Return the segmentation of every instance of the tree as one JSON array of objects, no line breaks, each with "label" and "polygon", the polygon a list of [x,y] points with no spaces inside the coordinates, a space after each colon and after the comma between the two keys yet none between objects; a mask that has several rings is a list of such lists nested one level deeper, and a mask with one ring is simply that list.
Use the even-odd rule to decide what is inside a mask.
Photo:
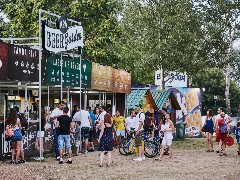
[{"label": "tree", "polygon": [[[206,89],[203,93],[202,99],[203,109],[203,114],[206,114],[206,111],[210,108],[214,110],[214,113],[217,113],[217,108],[221,106],[222,108],[223,106],[226,110],[225,95],[224,96],[225,88],[225,77],[223,69],[215,68],[210,68],[202,72],[197,74],[193,76],[193,87],[204,88]],[[238,110],[240,103],[240,91],[235,82],[231,80],[230,91],[230,96],[232,111],[231,115],[233,116],[237,116],[238,114]],[[217,96],[217,99],[215,101],[214,96]]]},{"label": "tree", "polygon": [[[111,48],[113,43],[119,36],[119,31],[117,28],[117,16],[121,10],[121,5],[120,1],[116,0],[47,0],[5,0],[0,2],[0,8],[5,14],[10,21],[9,23],[0,24],[0,29],[4,30],[0,32],[2,37],[38,37],[38,9],[43,9],[54,13],[60,15],[65,15],[70,18],[75,20],[81,22],[84,30],[84,34],[85,44],[83,57],[92,61],[99,62],[107,64],[111,64],[113,60],[118,61],[118,57],[114,53],[115,51]],[[46,14],[45,18],[49,18]]]}]

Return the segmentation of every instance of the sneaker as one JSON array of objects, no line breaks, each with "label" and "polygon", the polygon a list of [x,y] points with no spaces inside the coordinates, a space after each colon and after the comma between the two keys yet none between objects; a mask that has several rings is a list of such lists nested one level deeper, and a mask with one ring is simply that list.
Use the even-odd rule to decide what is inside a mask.
[{"label": "sneaker", "polygon": [[40,157],[36,157],[35,159],[36,161],[40,161],[42,159]]},{"label": "sneaker", "polygon": [[138,157],[132,160],[142,162],[143,160],[144,159]]},{"label": "sneaker", "polygon": [[60,160],[60,156],[59,155],[56,159],[58,162]]},{"label": "sneaker", "polygon": [[18,160],[19,163],[25,163],[27,161],[20,159],[22,160]]},{"label": "sneaker", "polygon": [[13,160],[11,160],[11,164],[15,164],[15,161]]},{"label": "sneaker", "polygon": [[59,164],[63,164],[63,160],[59,160]]},{"label": "sneaker", "polygon": [[72,161],[67,160],[69,161],[65,162],[68,164],[72,164]]},{"label": "sneaker", "polygon": [[145,156],[144,157],[143,155],[142,160],[145,161]]},{"label": "sneaker", "polygon": [[44,159],[44,157],[41,157],[42,162]]},{"label": "sneaker", "polygon": [[89,152],[86,150],[85,153],[86,154]]}]

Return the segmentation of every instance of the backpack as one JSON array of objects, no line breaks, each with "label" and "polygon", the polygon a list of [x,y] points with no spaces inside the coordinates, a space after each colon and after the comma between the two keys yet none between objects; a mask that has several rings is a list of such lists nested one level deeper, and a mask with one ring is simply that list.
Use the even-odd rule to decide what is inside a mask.
[{"label": "backpack", "polygon": [[223,134],[227,133],[227,124],[224,122],[220,127],[220,133]]}]

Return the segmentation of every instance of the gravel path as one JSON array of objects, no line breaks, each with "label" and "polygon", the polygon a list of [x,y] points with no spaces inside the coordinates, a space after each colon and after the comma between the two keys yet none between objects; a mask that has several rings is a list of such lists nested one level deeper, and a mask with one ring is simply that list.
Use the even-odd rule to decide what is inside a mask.
[{"label": "gravel path", "polygon": [[240,176],[240,156],[236,154],[237,144],[235,144],[227,149],[228,156],[220,157],[216,152],[208,153],[206,152],[204,143],[206,139],[189,139],[187,140],[174,142],[173,149],[174,147],[173,159],[169,161],[168,156],[164,156],[162,161],[155,161],[152,159],[147,159],[143,162],[133,162],[132,159],[135,155],[129,156],[121,156],[118,152],[118,150],[114,150],[114,164],[110,167],[105,166],[101,168],[99,166],[98,152],[94,152],[75,157],[72,165],[64,164],[60,165],[52,158],[46,158],[44,162],[27,162],[26,164],[14,165],[3,163],[0,164],[0,179],[20,179],[55,179],[68,180],[72,179],[77,180],[92,179],[97,180],[104,179],[146,179],[151,178],[151,180],[168,179],[186,180],[187,179],[216,179],[220,180],[222,179],[237,180]]}]

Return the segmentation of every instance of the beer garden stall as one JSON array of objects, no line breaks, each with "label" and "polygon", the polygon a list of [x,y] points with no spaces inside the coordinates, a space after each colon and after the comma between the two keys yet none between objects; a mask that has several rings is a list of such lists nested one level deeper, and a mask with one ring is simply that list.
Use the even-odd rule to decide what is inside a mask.
[{"label": "beer garden stall", "polygon": [[[122,114],[125,113],[126,94],[129,94],[131,90],[131,74],[127,71],[88,61],[81,58],[81,54],[65,53],[63,52],[75,48],[81,49],[83,45],[83,33],[81,24],[73,20],[47,12],[43,10],[39,10],[39,38],[26,38],[27,40],[32,39],[37,39],[39,46],[35,47],[23,46],[14,44],[0,43],[0,115],[1,135],[0,139],[1,147],[0,156],[4,156],[9,155],[11,151],[10,146],[10,142],[5,139],[3,131],[4,127],[4,123],[10,108],[16,105],[20,107],[20,111],[25,113],[28,123],[28,127],[26,135],[23,141],[23,145],[26,156],[31,156],[36,155],[35,142],[37,125],[41,126],[41,122],[37,121],[41,116],[40,112],[37,117],[36,111],[38,107],[42,107],[50,114],[50,107],[54,107],[60,100],[64,100],[70,108],[75,104],[86,107],[88,105],[93,108],[98,105],[107,105],[115,114],[116,106],[121,110]],[[66,49],[60,45],[57,49],[49,40],[54,33],[60,37],[65,33],[72,33],[73,29],[77,33],[72,44],[66,44]],[[48,122],[45,127],[45,131],[44,146],[45,152],[53,152],[53,144],[52,123]],[[63,22],[62,24],[69,23],[76,25],[67,29],[65,26],[59,29],[54,29],[55,25],[42,21],[41,15],[45,13]],[[0,38],[4,40],[14,40],[11,38]],[[15,40],[24,40],[21,38],[15,38]],[[41,38],[43,33],[43,39]]]}]

